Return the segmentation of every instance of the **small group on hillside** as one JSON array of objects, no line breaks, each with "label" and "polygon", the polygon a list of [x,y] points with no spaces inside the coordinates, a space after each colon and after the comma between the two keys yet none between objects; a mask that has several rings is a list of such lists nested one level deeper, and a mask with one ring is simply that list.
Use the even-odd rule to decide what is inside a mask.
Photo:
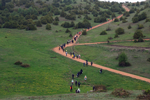
[{"label": "small group on hillside", "polygon": [[80,55],[77,54],[76,56],[74,52],[70,52],[70,56],[72,56],[72,58],[77,58],[78,59],[79,58],[80,60],[81,55],[79,54]]},{"label": "small group on hillside", "polygon": [[[88,66],[88,60],[85,60],[87,61],[83,63],[83,66],[86,66],[84,65]],[[91,60],[91,65],[92,67],[93,63]]]}]

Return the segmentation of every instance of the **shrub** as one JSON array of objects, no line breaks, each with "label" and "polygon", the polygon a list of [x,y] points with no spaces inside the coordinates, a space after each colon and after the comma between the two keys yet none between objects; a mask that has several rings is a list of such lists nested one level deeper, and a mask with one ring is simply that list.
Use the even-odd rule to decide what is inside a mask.
[{"label": "shrub", "polygon": [[146,18],[145,22],[149,22],[150,20],[149,18]]},{"label": "shrub", "polygon": [[141,36],[138,40],[138,42],[144,42],[143,38]]},{"label": "shrub", "polygon": [[143,34],[141,30],[136,30],[133,36],[134,39],[139,39],[141,36],[143,39]]},{"label": "shrub", "polygon": [[37,29],[34,24],[28,24],[26,28],[26,30],[36,30]]},{"label": "shrub", "polygon": [[141,24],[138,24],[138,29],[141,29],[145,27]]},{"label": "shrub", "polygon": [[107,32],[105,31],[103,31],[99,34],[102,35],[107,35]]},{"label": "shrub", "polygon": [[145,91],[144,90],[143,94],[148,95],[150,95],[150,89],[149,89]]},{"label": "shrub", "polygon": [[102,85],[96,85],[95,87],[95,91],[98,92],[106,92],[107,91],[106,86]]},{"label": "shrub", "polygon": [[66,33],[71,32],[69,29],[66,29],[65,33],[66,31]]},{"label": "shrub", "polygon": [[70,32],[69,37],[73,37],[71,33]]},{"label": "shrub", "polygon": [[133,23],[135,23],[139,21],[138,17],[133,17],[132,20]]},{"label": "shrub", "polygon": [[127,22],[125,18],[124,20],[123,18],[122,23],[126,23]]},{"label": "shrub", "polygon": [[82,35],[87,35],[87,34],[86,30],[83,30]]},{"label": "shrub", "polygon": [[36,26],[38,27],[42,27],[42,24],[40,20],[36,22]]},{"label": "shrub", "polygon": [[41,20],[40,18],[42,24],[47,24],[47,22],[46,18],[42,17],[41,16]]},{"label": "shrub", "polygon": [[58,25],[58,21],[54,21],[53,24],[54,25]]},{"label": "shrub", "polygon": [[55,17],[55,21],[59,21],[59,18],[57,17]]},{"label": "shrub", "polygon": [[131,29],[132,28],[130,24],[128,27],[128,29]]},{"label": "shrub", "polygon": [[118,36],[117,32],[114,37],[115,38],[119,37]]},{"label": "shrub", "polygon": [[115,18],[114,22],[118,22],[120,20],[117,18]]},{"label": "shrub", "polygon": [[17,65],[21,65],[23,63],[21,61],[17,61],[13,64]]},{"label": "shrub", "polygon": [[138,42],[135,38],[134,41],[135,43]]},{"label": "shrub", "polygon": [[19,25],[19,27],[17,28],[21,29],[25,29],[27,27],[24,25]]},{"label": "shrub", "polygon": [[30,65],[28,64],[21,64],[21,67],[28,68],[26,67],[30,67]]},{"label": "shrub", "polygon": [[124,34],[124,29],[122,28],[118,28],[114,31],[119,35]]},{"label": "shrub", "polygon": [[118,88],[120,89],[116,89],[112,92],[112,96],[113,95],[117,97],[127,97],[131,94],[130,93],[122,88]]},{"label": "shrub", "polygon": [[118,59],[119,57],[119,64],[117,65],[122,66],[130,66],[132,65],[128,62],[127,61],[127,57],[125,53],[123,52],[119,55]]},{"label": "shrub", "polygon": [[149,58],[146,60],[150,62],[150,58]]},{"label": "shrub", "polygon": [[51,25],[49,24],[47,24],[46,27],[47,30],[51,30]]}]

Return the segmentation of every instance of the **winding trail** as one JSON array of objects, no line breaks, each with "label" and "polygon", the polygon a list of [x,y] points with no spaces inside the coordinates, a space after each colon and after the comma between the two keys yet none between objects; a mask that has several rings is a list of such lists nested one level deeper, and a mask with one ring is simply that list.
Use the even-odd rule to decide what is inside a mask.
[{"label": "winding trail", "polygon": [[[100,68],[104,70],[105,70],[118,74],[125,76],[126,76],[136,79],[144,81],[150,83],[150,79],[139,76],[132,74],[117,70],[113,69],[103,66],[93,63],[93,65],[91,66],[95,67]],[[64,53],[63,50],[59,50],[59,46],[54,48],[53,47],[53,51],[61,55],[69,58],[76,61],[83,63],[86,62],[86,61],[82,59],[72,58],[73,57],[68,54],[67,57],[65,51]],[[76,45],[82,45],[95,44],[107,43],[108,42],[103,42],[89,43],[80,43],[76,44],[76,42],[72,43],[69,43],[69,44],[65,46],[68,47]],[[92,29],[99,27],[108,23],[112,22],[114,19],[112,20],[110,20],[101,24],[95,26],[88,30],[88,29],[85,31],[90,31]],[[130,9],[123,5],[121,6],[127,11],[131,10]],[[123,14],[117,17],[118,18],[119,18],[123,16]],[[75,35],[78,36],[77,40],[79,37],[81,35],[78,34]],[[88,62],[88,65],[90,65],[90,62]],[[118,41],[113,41],[116,42]]]}]

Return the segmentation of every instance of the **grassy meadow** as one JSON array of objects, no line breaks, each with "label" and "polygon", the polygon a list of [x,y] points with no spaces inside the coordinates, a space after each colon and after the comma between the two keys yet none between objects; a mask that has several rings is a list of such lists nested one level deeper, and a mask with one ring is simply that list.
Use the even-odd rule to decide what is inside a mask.
[{"label": "grassy meadow", "polygon": [[[59,17],[60,21],[58,26],[51,24],[52,30],[49,31],[45,29],[46,25],[42,25],[42,27],[37,27],[37,30],[33,31],[29,31],[16,29],[12,29],[0,28],[0,99],[12,98],[16,97],[33,96],[41,96],[58,95],[74,93],[77,87],[73,85],[73,92],[70,92],[71,78],[72,74],[76,75],[82,68],[84,73],[78,78],[74,79],[81,82],[81,93],[86,93],[92,90],[93,85],[105,85],[109,91],[111,91],[117,88],[123,88],[127,90],[141,90],[150,89],[149,83],[116,74],[106,71],[101,74],[99,73],[99,69],[90,66],[86,67],[83,67],[83,64],[70,59],[60,55],[52,51],[53,48],[67,42],[68,39],[72,39],[69,37],[69,33],[65,33],[66,29],[60,26],[66,21],[71,21],[64,18]],[[141,53],[139,51],[138,55],[134,52],[127,51],[127,55],[131,55],[128,60],[133,59],[131,64],[135,65],[127,68],[119,68],[115,59],[117,52],[110,52],[108,48],[100,45],[94,45],[90,46],[77,46],[73,47],[67,48],[68,52],[72,51],[72,48],[78,53],[80,53],[82,59],[86,59],[95,63],[99,64],[116,69],[129,72],[133,71],[132,73],[136,72],[135,74],[143,76],[150,78],[149,66],[149,63],[143,62],[148,55],[147,52]],[[133,34],[138,24],[133,25],[132,29],[128,30],[127,27],[130,23],[112,22],[113,23],[108,24],[92,30],[88,32],[87,36],[81,36],[77,42],[95,42],[106,41],[109,36],[114,36],[114,32],[117,27],[124,27],[126,33],[113,40],[121,40],[132,39]],[[99,36],[100,32],[106,29],[109,25],[113,31],[108,31],[108,35],[104,36]],[[19,60],[25,64],[29,64],[31,66],[28,68],[24,68],[20,66],[13,64]],[[82,29],[75,29],[69,28],[73,36]],[[94,19],[92,14],[90,14],[91,18],[90,22],[93,27],[100,23],[94,23]],[[146,38],[150,37],[148,33],[149,28],[145,27],[143,30]],[[83,21],[83,14],[81,18],[77,18],[75,22]],[[131,23],[131,19],[134,14],[131,14],[127,20]],[[85,74],[87,77],[87,82],[84,81]],[[144,26],[148,26],[150,22],[146,23],[145,22]],[[80,0],[77,0],[77,6],[80,2]],[[92,94],[97,96],[98,99],[100,97],[96,94]],[[84,6],[87,3],[82,2]],[[86,97],[90,98],[90,97],[91,94]],[[49,0],[47,3],[51,3]],[[144,21],[139,22],[144,23]],[[140,91],[138,94],[142,93]],[[34,99],[33,97],[29,99]],[[116,12],[116,16],[118,15]],[[143,66],[142,68],[139,66]]]}]

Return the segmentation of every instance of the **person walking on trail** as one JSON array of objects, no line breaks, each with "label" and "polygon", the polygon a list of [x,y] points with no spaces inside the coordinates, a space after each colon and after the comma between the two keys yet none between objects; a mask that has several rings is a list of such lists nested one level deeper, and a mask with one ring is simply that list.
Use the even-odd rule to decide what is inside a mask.
[{"label": "person walking on trail", "polygon": [[72,79],[74,79],[74,74],[72,74]]},{"label": "person walking on trail", "polygon": [[100,73],[102,73],[102,69],[100,69]]},{"label": "person walking on trail", "polygon": [[77,86],[77,81],[75,81],[75,85]]},{"label": "person walking on trail", "polygon": [[93,86],[93,91],[95,91],[95,86]]},{"label": "person walking on trail", "polygon": [[79,55],[79,60],[80,58],[80,53]]},{"label": "person walking on trail", "polygon": [[88,66],[88,60],[86,60],[86,66]]},{"label": "person walking on trail", "polygon": [[85,66],[85,62],[84,61],[83,66]]},{"label": "person walking on trail", "polygon": [[60,49],[60,44],[59,46],[59,51]]},{"label": "person walking on trail", "polygon": [[76,57],[78,58],[78,54]]},{"label": "person walking on trail", "polygon": [[92,67],[93,63],[91,60],[91,65]]},{"label": "person walking on trail", "polygon": [[78,82],[78,87],[80,87],[80,82]]},{"label": "person walking on trail", "polygon": [[70,89],[71,93],[73,88],[71,84]]},{"label": "person walking on trail", "polygon": [[72,53],[72,58],[74,58],[74,55]]},{"label": "person walking on trail", "polygon": [[87,80],[87,76],[85,74],[84,80],[86,81]]},{"label": "person walking on trail", "polygon": [[75,55],[74,53],[74,57],[75,59]]},{"label": "person walking on trail", "polygon": [[78,87],[77,93],[80,93],[80,89]]},{"label": "person walking on trail", "polygon": [[71,80],[72,84],[72,86],[74,82],[72,78],[72,82]]},{"label": "person walking on trail", "polygon": [[66,57],[67,55],[67,50],[66,52]]}]

